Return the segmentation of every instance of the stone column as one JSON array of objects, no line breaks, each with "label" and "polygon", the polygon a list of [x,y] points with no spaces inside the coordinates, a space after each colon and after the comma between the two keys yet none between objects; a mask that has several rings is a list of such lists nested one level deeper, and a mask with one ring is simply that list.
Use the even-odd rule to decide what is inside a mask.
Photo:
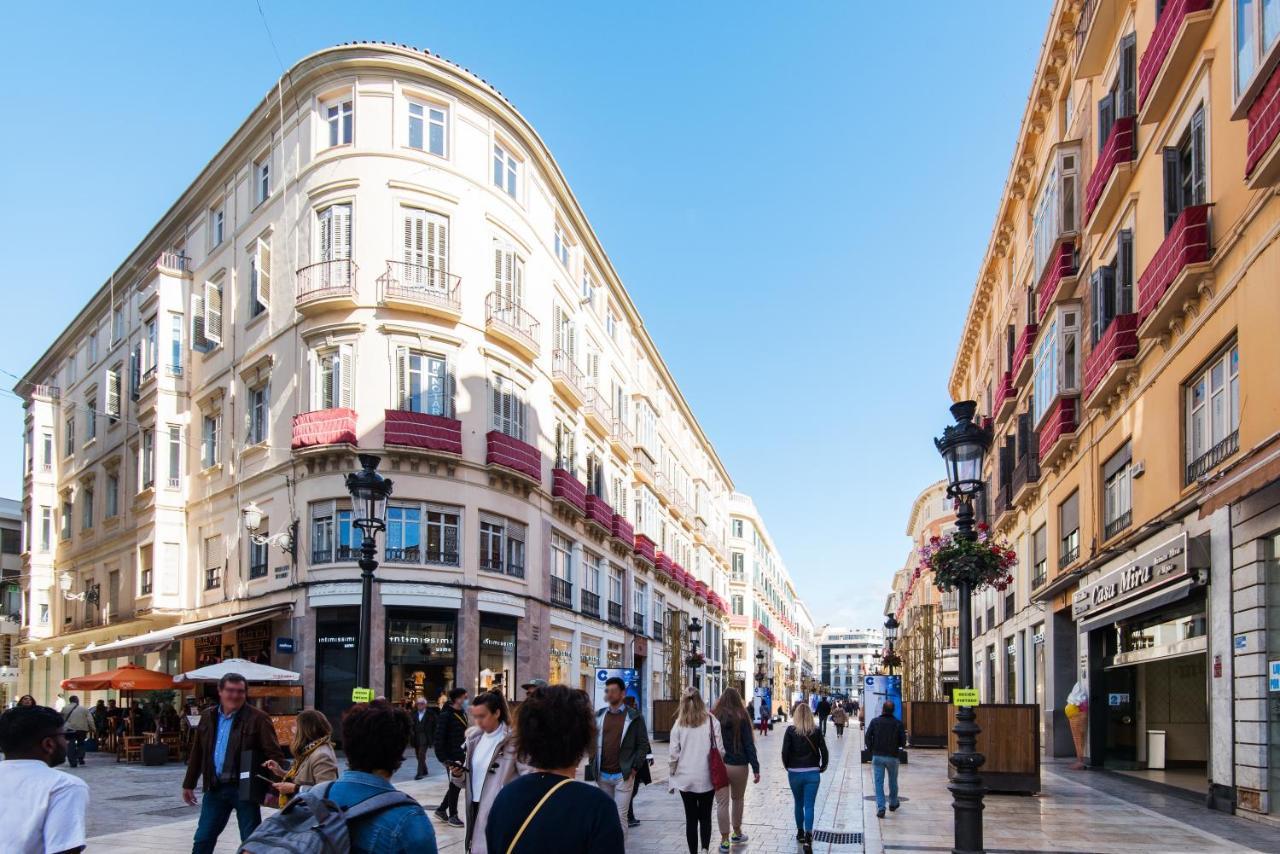
[{"label": "stone column", "polygon": [[457,615],[457,623],[455,631],[456,656],[455,673],[455,685],[466,688],[473,697],[478,690],[479,670],[479,631],[481,615],[478,608],[478,591],[473,589],[464,589],[462,606]]}]

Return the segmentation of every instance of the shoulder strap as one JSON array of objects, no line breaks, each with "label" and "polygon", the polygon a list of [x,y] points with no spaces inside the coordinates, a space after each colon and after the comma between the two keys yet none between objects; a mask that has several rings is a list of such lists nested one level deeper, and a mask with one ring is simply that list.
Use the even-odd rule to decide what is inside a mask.
[{"label": "shoulder strap", "polygon": [[413,797],[402,791],[396,790],[379,794],[344,809],[344,817],[347,822],[353,821],[394,806],[411,805],[419,804]]},{"label": "shoulder strap", "polygon": [[546,792],[522,823],[508,847],[506,854],[513,854],[520,839],[532,820],[543,806],[555,792],[573,780],[570,777],[562,780]]}]

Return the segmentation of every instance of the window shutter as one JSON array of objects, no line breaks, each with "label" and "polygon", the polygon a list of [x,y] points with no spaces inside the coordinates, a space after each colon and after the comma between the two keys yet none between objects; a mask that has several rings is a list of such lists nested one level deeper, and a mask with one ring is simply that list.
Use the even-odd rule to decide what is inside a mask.
[{"label": "window shutter", "polygon": [[258,239],[256,246],[255,269],[255,292],[254,296],[258,304],[264,307],[270,307],[271,277],[271,250],[270,243],[262,239]]},{"label": "window shutter", "polygon": [[422,264],[422,222],[421,213],[417,211],[406,211],[403,222],[403,259],[406,266],[405,277],[414,281],[414,266]]},{"label": "window shutter", "polygon": [[334,352],[327,353],[313,353],[313,375],[318,379],[315,387],[318,392],[312,408],[318,410],[336,406],[334,382],[334,375],[338,368],[339,356]]},{"label": "window shutter", "polygon": [[[504,276],[504,252],[500,246],[495,245],[494,254],[495,265],[494,286],[494,292],[505,299],[504,284],[506,280]],[[502,306],[495,306],[496,309]]]},{"label": "window shutter", "polygon": [[336,219],[334,232],[335,248],[335,259],[344,260],[351,258],[352,234],[352,210],[350,205],[336,205]]},{"label": "window shutter", "polygon": [[205,289],[204,310],[205,308],[204,334],[206,339],[215,344],[221,344],[222,338],[222,292],[220,286],[210,282],[206,282]]},{"label": "window shutter", "polygon": [[564,332],[565,328],[563,311],[560,306],[557,304],[553,306],[553,321],[552,326],[554,333],[555,339],[554,348],[562,351],[566,349]]},{"label": "window shutter", "polygon": [[447,385],[446,389],[445,410],[445,415],[450,418],[456,418],[456,409],[455,405],[456,397],[456,369],[453,360],[451,359],[446,362],[447,371],[446,378]]},{"label": "window shutter", "polygon": [[427,264],[432,273],[432,284],[446,290],[450,288],[445,276],[449,269],[448,256],[448,219],[442,216],[433,216],[428,219],[428,253]]},{"label": "window shutter", "polygon": [[332,260],[333,244],[333,222],[334,208],[330,207],[320,212],[318,220],[319,232],[318,236],[319,260],[324,261]]},{"label": "window shutter", "polygon": [[107,415],[113,418],[120,417],[121,403],[120,376],[118,370],[111,369],[106,372],[106,403]]},{"label": "window shutter", "polygon": [[1117,115],[1121,117],[1132,116],[1136,114],[1136,97],[1135,93],[1136,73],[1136,34],[1130,33],[1122,40],[1120,50],[1120,60],[1118,66],[1118,87],[1119,102],[1115,106]]},{"label": "window shutter", "polygon": [[192,349],[203,350],[207,348],[208,344],[205,332],[205,321],[204,298],[203,294],[193,291],[191,299],[191,339]]},{"label": "window shutter", "polygon": [[566,324],[567,328],[567,350],[569,361],[573,364],[577,365],[576,354],[576,328],[572,320],[568,320]]},{"label": "window shutter", "polygon": [[1132,230],[1122,230],[1119,235],[1116,268],[1116,288],[1115,311],[1117,315],[1133,313],[1133,301],[1132,297],[1133,281]]},{"label": "window shutter", "polygon": [[408,351],[406,347],[396,347],[396,370],[397,408],[404,411],[411,410],[409,398],[408,377]]},{"label": "window shutter", "polygon": [[1206,200],[1206,179],[1204,110],[1201,106],[1194,115],[1191,122],[1192,176],[1192,197],[1188,202],[1192,205],[1203,204]]},{"label": "window shutter", "polygon": [[1172,146],[1163,149],[1164,181],[1165,234],[1171,230],[1181,211],[1180,197],[1181,177],[1180,161],[1178,149]]},{"label": "window shutter", "polygon": [[340,396],[338,405],[344,408],[352,408],[353,402],[352,379],[354,355],[352,344],[343,344],[339,349],[336,359],[339,372],[339,382]]},{"label": "window shutter", "polygon": [[511,298],[514,304],[518,306],[522,303],[523,295],[523,263],[512,250],[509,254],[509,262],[511,273]]},{"label": "window shutter", "polygon": [[1103,296],[1101,291],[1102,285],[1101,268],[1092,272],[1090,278],[1090,287],[1092,300],[1091,311],[1091,341],[1095,344],[1100,340],[1103,328]]},{"label": "window shutter", "polygon": [[1107,266],[1098,270],[1101,280],[1100,287],[1102,299],[1102,332],[1113,321],[1116,314],[1116,266]]},{"label": "window shutter", "polygon": [[1115,100],[1114,95],[1109,93],[1099,101],[1098,110],[1099,114],[1098,123],[1098,149],[1100,153],[1108,140],[1115,117]]}]

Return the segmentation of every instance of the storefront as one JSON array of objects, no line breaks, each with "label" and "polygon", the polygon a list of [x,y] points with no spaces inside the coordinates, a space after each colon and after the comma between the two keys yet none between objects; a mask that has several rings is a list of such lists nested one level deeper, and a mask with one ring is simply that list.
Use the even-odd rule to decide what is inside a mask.
[{"label": "storefront", "polygon": [[573,631],[553,627],[550,642],[548,680],[551,684],[570,685],[573,677]]},{"label": "storefront", "polygon": [[325,714],[337,732],[337,725],[341,715],[351,704],[351,690],[356,685],[357,655],[357,640],[359,628],[359,609],[355,607],[329,607],[316,610],[315,708]]},{"label": "storefront", "polygon": [[456,685],[456,640],[457,618],[455,611],[409,608],[388,608],[386,612],[386,690],[388,699],[395,703],[411,704],[416,697],[423,696],[431,702]]},{"label": "storefront", "polygon": [[1089,694],[1089,764],[1142,776],[1202,793],[1207,790],[1210,771],[1209,627],[1207,585],[1210,578],[1209,535],[1191,536],[1184,531],[1109,569],[1074,593],[1072,613],[1077,624]]},{"label": "storefront", "polygon": [[517,657],[517,617],[487,613],[481,613],[479,633],[479,670],[478,690],[497,690],[510,700],[516,698],[514,681]]}]

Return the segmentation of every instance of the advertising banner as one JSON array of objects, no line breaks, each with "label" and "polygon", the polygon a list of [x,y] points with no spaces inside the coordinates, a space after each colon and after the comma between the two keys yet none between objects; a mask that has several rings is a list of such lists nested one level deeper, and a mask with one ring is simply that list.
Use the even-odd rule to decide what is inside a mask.
[{"label": "advertising banner", "polygon": [[883,703],[887,700],[892,700],[894,704],[894,714],[897,719],[902,720],[901,676],[875,675],[864,676],[862,707],[865,715],[865,720],[869,723],[872,718],[880,714]]},{"label": "advertising banner", "polygon": [[595,708],[599,709],[607,704],[605,697],[605,684],[607,680],[616,676],[624,681],[627,687],[626,694],[635,698],[638,707],[642,701],[639,690],[639,675],[637,670],[632,668],[600,668],[595,671],[596,675],[593,701]]},{"label": "advertising banner", "polygon": [[767,717],[771,720],[775,712],[772,700],[772,688],[765,686],[766,687],[757,686],[754,690],[754,696],[756,712],[756,719],[759,720],[762,716],[762,710],[767,710]]}]

